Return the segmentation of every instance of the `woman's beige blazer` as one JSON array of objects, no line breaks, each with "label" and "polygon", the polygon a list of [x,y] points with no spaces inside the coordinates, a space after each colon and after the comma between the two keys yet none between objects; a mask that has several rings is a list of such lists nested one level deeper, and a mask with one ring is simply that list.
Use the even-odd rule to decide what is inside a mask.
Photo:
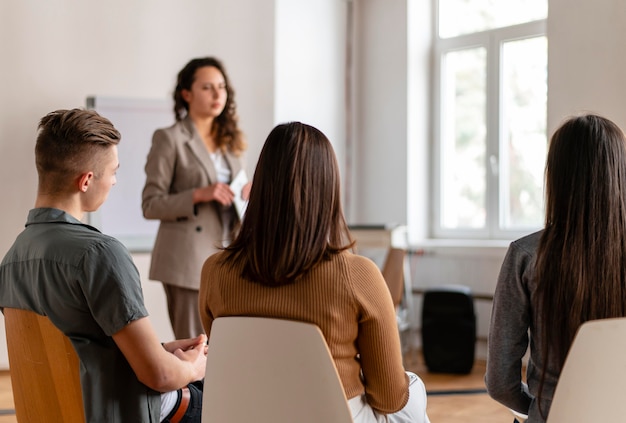
[{"label": "woman's beige blazer", "polygon": [[[159,129],[154,132],[151,148],[145,166],[146,180],[142,195],[142,204],[143,214],[146,219],[160,219],[160,223],[152,254],[149,278],[168,284],[191,289],[199,289],[201,268],[206,258],[217,251],[222,244],[224,233],[220,209],[222,206],[216,202],[198,204],[194,206],[192,197],[194,189],[206,186],[217,182],[217,174],[209,153],[191,121],[188,117],[168,128]],[[227,150],[224,156],[231,170],[231,179],[243,168],[242,158]],[[233,221],[239,223],[233,206],[230,211],[235,216]]]}]

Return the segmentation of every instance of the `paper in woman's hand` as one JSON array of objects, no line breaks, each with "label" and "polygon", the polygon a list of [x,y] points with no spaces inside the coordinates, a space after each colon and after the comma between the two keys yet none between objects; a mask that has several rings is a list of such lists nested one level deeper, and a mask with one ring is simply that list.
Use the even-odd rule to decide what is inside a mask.
[{"label": "paper in woman's hand", "polygon": [[245,170],[241,169],[235,177],[230,184],[230,189],[234,192],[235,196],[233,202],[236,210],[239,216],[240,220],[243,219],[248,202],[248,201],[243,199],[242,196],[243,187],[248,183],[248,179]]}]

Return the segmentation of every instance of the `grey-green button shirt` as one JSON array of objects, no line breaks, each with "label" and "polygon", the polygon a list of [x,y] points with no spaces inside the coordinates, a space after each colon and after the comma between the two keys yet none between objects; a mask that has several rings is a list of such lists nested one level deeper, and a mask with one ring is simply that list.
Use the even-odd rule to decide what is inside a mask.
[{"label": "grey-green button shirt", "polygon": [[86,417],[88,422],[159,422],[160,406],[160,395],[140,382],[111,336],[133,321],[148,315],[144,303],[139,274],[128,251],[120,242],[58,209],[41,208],[30,210],[25,229],[17,238],[0,265],[0,306],[32,310],[47,317],[70,338],[80,359],[80,371]]}]

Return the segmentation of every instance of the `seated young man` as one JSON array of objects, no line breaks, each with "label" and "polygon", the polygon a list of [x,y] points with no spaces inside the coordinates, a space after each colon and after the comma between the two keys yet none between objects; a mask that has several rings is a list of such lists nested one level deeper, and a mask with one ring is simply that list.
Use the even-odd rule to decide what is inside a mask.
[{"label": "seated young man", "polygon": [[70,338],[81,362],[81,381],[86,422],[201,422],[202,380],[204,376],[206,359],[206,336],[161,344],[151,323],[144,303],[139,274],[127,249],[117,240],[80,221],[85,213],[97,210],[103,203],[116,180],[116,171],[119,167],[117,147],[121,137],[110,121],[93,111],[75,109],[54,111],[41,119],[35,150],[36,164],[39,180],[35,206],[29,213],[25,229],[17,238],[0,265],[0,307],[27,309],[49,317],[53,324]]}]

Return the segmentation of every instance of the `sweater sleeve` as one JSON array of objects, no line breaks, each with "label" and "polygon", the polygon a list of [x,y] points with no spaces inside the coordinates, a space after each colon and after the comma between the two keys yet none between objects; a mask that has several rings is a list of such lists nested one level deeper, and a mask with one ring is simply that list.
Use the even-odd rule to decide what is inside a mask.
[{"label": "sweater sleeve", "polygon": [[208,257],[203,266],[201,272],[201,277],[199,291],[199,301],[198,306],[200,318],[207,337],[209,339],[214,317],[210,309],[211,282],[214,278],[211,278],[211,273],[214,269],[218,254],[218,253]]},{"label": "sweater sleeve", "polygon": [[371,407],[382,413],[387,414],[395,412],[401,409],[406,405],[409,396],[408,385],[408,378],[403,368],[400,342],[395,311],[389,290],[380,271],[372,261],[364,257],[354,255],[350,278],[359,311],[359,324],[357,342],[364,382],[366,398]]},{"label": "sweater sleeve", "polygon": [[532,398],[528,392],[526,385],[522,381],[522,359],[526,352],[529,341],[528,331],[530,326],[530,299],[524,281],[526,273],[532,266],[532,255],[515,243],[512,243],[504,259],[498,279],[494,297],[488,341],[488,352],[487,369],[485,377],[486,386],[490,396],[504,405],[516,411],[527,414],[529,409]]}]

